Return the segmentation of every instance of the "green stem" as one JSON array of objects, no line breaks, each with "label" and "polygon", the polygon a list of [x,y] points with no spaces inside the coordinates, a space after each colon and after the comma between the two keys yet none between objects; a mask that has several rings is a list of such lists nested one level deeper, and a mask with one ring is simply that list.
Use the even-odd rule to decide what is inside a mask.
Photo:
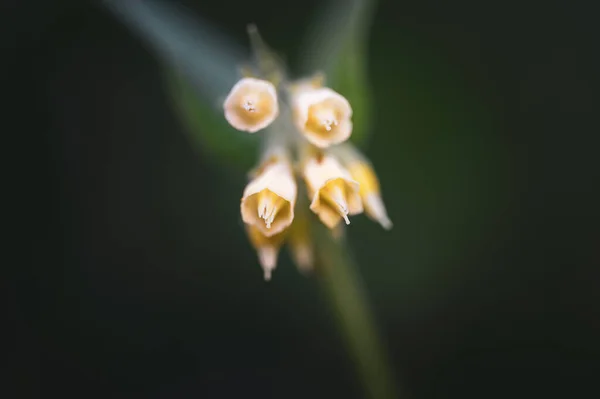
[{"label": "green stem", "polygon": [[355,363],[368,397],[373,399],[394,398],[398,396],[387,357],[375,325],[375,320],[369,308],[368,299],[355,263],[344,244],[334,240],[328,232],[319,229],[317,233],[319,270],[322,286],[336,313],[340,329],[349,351]]}]

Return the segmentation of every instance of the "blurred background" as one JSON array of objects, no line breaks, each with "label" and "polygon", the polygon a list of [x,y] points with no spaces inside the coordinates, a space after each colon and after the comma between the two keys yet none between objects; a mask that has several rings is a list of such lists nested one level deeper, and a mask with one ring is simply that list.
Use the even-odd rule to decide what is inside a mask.
[{"label": "blurred background", "polygon": [[[7,169],[18,206],[7,210],[19,220],[11,235],[27,248],[18,251],[18,262],[6,262],[9,275],[7,326],[17,339],[8,344],[17,355],[8,357],[11,382],[19,398],[74,394],[82,397],[211,398],[250,396],[269,398],[363,398],[362,389],[317,280],[300,275],[284,252],[271,282],[265,283],[254,252],[246,240],[238,211],[246,170],[192,143],[167,91],[160,60],[140,38],[97,3],[82,1],[2,1],[3,130],[6,137],[18,140],[15,163]],[[598,33],[590,12],[567,2],[383,1],[379,3],[368,42],[368,72],[373,96],[371,134],[362,146],[378,171],[386,204],[395,227],[388,233],[362,216],[354,218],[347,234],[399,384],[414,398],[535,397],[557,392],[571,396],[600,391],[595,381],[600,364],[598,295],[600,240],[597,221],[598,147],[590,140],[598,131],[587,120],[597,96],[589,81]],[[229,2],[174,0],[247,47],[246,24],[255,21],[266,41],[295,65],[301,34],[322,3],[316,0],[297,2],[262,0]]]}]

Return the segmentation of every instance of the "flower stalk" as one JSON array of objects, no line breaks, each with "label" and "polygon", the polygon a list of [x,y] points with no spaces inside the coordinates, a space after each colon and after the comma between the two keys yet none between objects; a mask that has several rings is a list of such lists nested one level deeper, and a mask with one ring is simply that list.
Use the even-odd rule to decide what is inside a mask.
[{"label": "flower stalk", "polygon": [[340,331],[356,366],[357,371],[368,397],[375,399],[390,399],[399,397],[384,346],[380,339],[362,280],[346,245],[342,240],[336,240],[320,226],[315,226],[314,233],[317,244],[317,261],[316,270],[319,275],[322,289],[329,301],[336,316]]}]

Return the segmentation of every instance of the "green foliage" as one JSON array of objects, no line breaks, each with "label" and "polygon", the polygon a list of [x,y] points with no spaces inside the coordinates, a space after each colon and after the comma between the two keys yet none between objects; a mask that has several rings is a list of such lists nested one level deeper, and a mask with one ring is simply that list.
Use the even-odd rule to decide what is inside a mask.
[{"label": "green foliage", "polygon": [[238,165],[248,169],[255,154],[254,150],[258,140],[253,136],[236,131],[226,123],[220,103],[238,78],[238,69],[244,58],[242,49],[225,35],[199,16],[190,16],[187,11],[170,2],[148,0],[143,2],[118,0],[107,0],[105,5],[152,49],[160,58],[164,66],[166,78],[166,89],[173,100],[175,110],[190,134],[193,141],[205,154],[226,165]]},{"label": "green foliage", "polygon": [[338,57],[330,75],[329,79],[331,87],[343,94],[349,101],[353,109],[353,132],[350,140],[357,145],[363,144],[366,140],[370,132],[371,103],[371,91],[368,80],[366,71],[367,67],[366,48],[360,42],[356,41],[348,40],[343,50]]},{"label": "green foliage", "polygon": [[166,74],[166,88],[173,100],[174,108],[184,125],[192,140],[203,153],[216,161],[248,170],[252,166],[256,158],[260,132],[254,135],[237,131],[226,122],[218,101],[213,100],[212,104],[197,91],[184,75],[175,71],[169,70]]}]

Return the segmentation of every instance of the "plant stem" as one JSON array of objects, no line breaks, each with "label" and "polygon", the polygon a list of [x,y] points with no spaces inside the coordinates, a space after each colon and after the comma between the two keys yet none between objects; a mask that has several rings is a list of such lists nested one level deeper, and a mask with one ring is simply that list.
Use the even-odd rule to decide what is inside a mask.
[{"label": "plant stem", "polygon": [[352,259],[348,250],[342,242],[334,240],[328,232],[319,227],[316,232],[319,244],[317,249],[318,265],[322,286],[337,316],[339,327],[349,351],[354,361],[368,397],[373,399],[394,398],[398,396],[385,350],[377,331],[374,318],[369,308],[368,299],[355,263]]}]

